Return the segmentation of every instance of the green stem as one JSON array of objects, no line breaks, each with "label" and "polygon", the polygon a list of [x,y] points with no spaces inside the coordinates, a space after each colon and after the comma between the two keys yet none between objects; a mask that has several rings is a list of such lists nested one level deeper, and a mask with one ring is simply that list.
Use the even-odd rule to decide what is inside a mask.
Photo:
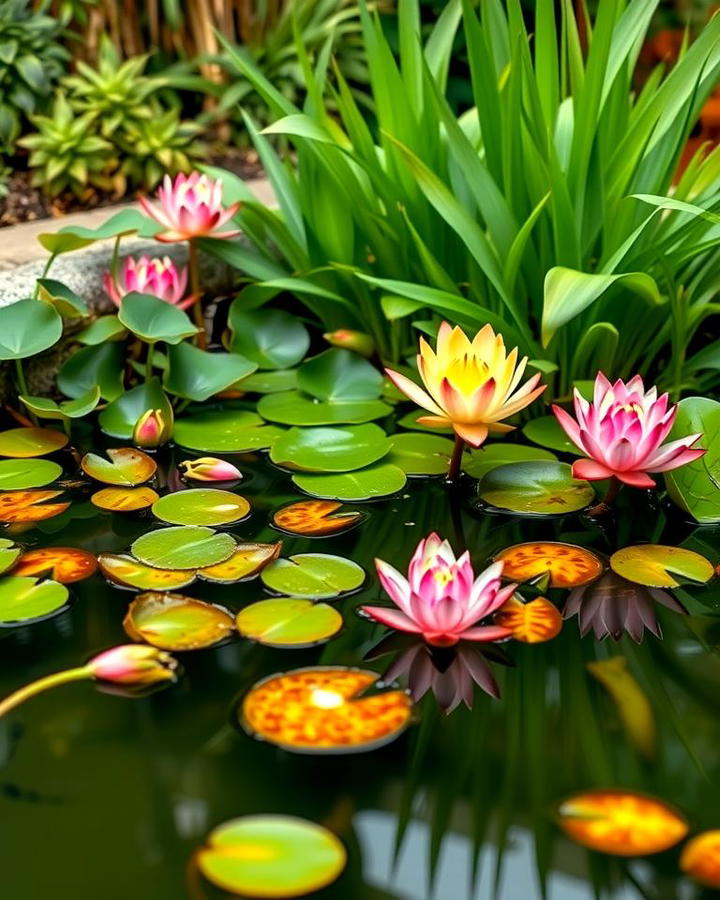
[{"label": "green stem", "polygon": [[149,343],[147,349],[146,363],[145,372],[145,382],[147,383],[152,379],[153,371],[154,343]]},{"label": "green stem", "polygon": [[110,271],[113,282],[117,283],[117,275],[121,235],[117,235],[114,243],[110,266]]},{"label": "green stem", "polygon": [[71,430],[71,419],[67,417],[62,417],[62,423],[65,434],[70,438],[72,437]]},{"label": "green stem", "polygon": [[[53,264],[57,254],[51,254],[48,259],[43,269],[40,279],[44,279],[48,274]],[[33,299],[37,299],[39,292],[39,280],[36,280],[35,287],[33,295]]]},{"label": "green stem", "polygon": [[[16,359],[15,361],[16,377],[19,390],[19,393],[24,396],[29,396],[29,390],[21,359]],[[34,425],[38,426],[38,420],[33,411],[28,408],[28,413],[30,418]]]},{"label": "green stem", "polygon": [[205,325],[202,304],[202,298],[200,282],[198,254],[195,240],[191,239],[188,242],[188,267],[191,292],[194,298],[193,309],[193,315],[196,326],[199,330],[196,338],[197,346],[204,350],[207,346],[207,337],[205,331]]},{"label": "green stem", "polygon": [[92,667],[84,666],[67,670],[39,679],[9,695],[0,704],[0,718],[27,700],[42,692],[62,684],[93,677]]},{"label": "green stem", "polygon": [[462,456],[465,443],[462,437],[456,434],[454,448],[448,472],[447,479],[448,482],[452,482],[456,481],[461,471]]}]

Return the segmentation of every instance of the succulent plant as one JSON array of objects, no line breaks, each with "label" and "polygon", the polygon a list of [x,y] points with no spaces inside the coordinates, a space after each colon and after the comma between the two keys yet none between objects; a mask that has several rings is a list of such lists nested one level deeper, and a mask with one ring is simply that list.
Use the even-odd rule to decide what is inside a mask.
[{"label": "succulent plant", "polygon": [[201,157],[203,148],[196,139],[203,127],[193,122],[181,121],[178,114],[173,108],[155,116],[150,120],[130,120],[124,123],[122,129],[114,135],[114,140],[124,159],[120,172],[133,186],[151,190],[159,183],[164,174],[174,175],[180,172],[189,172],[193,167],[193,161]]}]

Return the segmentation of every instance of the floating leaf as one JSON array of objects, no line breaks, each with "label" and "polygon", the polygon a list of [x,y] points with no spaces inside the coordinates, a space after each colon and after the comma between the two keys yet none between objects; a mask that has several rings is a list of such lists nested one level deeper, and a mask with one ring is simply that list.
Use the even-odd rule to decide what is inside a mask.
[{"label": "floating leaf", "polygon": [[532,420],[523,427],[523,434],[532,442],[556,451],[573,453],[578,456],[579,450],[567,436],[554,415],[540,417]]},{"label": "floating leaf", "polygon": [[100,390],[102,398],[109,401],[113,401],[123,394],[124,359],[124,346],[115,342],[109,342],[95,346],[89,346],[76,350],[64,363],[58,372],[57,381],[58,388],[67,396],[76,399],[85,396],[97,386]]},{"label": "floating leaf", "polygon": [[365,517],[364,513],[357,511],[337,512],[342,509],[343,504],[337,501],[317,500],[311,500],[292,503],[275,512],[272,520],[275,527],[287,533],[318,537],[341,533],[359,524]]},{"label": "floating leaf", "polygon": [[317,667],[296,670],[267,678],[255,685],[244,698],[239,712],[241,724],[253,736],[270,742],[286,750],[305,752],[357,752],[375,749],[396,738],[410,723],[413,705],[409,695],[400,690],[370,691],[380,677],[375,672],[339,667]]},{"label": "floating leaf", "polygon": [[572,588],[587,584],[600,576],[606,567],[603,561],[593,552],[579,546],[561,542],[546,541],[521,543],[505,549],[496,554],[494,560],[504,562],[503,576],[510,581],[523,582],[547,579],[547,586],[557,588]]},{"label": "floating leaf", "polygon": [[295,316],[281,310],[264,309],[248,311],[236,300],[231,306],[228,321],[231,334],[230,351],[240,354],[257,364],[262,369],[280,370],[290,368],[302,360],[307,352],[310,344],[309,334],[301,321]]},{"label": "floating leaf", "polygon": [[62,467],[53,461],[29,458],[31,459],[0,460],[0,490],[21,490],[42,487],[56,480],[63,472]]},{"label": "floating leaf", "polygon": [[265,600],[254,603],[240,611],[236,617],[237,630],[243,636],[270,647],[307,647],[327,641],[339,632],[343,623],[342,616],[332,607],[325,603],[317,603],[303,599],[282,597]]},{"label": "floating leaf", "polygon": [[563,621],[561,614],[552,602],[543,597],[537,597],[526,603],[515,593],[493,616],[495,624],[510,629],[512,638],[523,643],[539,643],[549,641],[556,637],[562,629]]},{"label": "floating leaf", "polygon": [[199,488],[173,492],[162,497],[153,504],[153,515],[165,522],[177,525],[193,525],[216,526],[234,524],[247,517],[250,511],[250,503],[244,498],[231,492],[212,488]]},{"label": "floating leaf", "polygon": [[344,472],[362,468],[371,464],[386,455],[390,447],[390,440],[382,429],[372,423],[354,426],[335,427],[291,428],[275,441],[270,452],[270,458],[275,464],[291,469],[310,472]]},{"label": "floating leaf", "polygon": [[98,421],[103,432],[113,437],[125,440],[131,440],[137,422],[141,415],[151,409],[160,410],[166,422],[173,420],[173,409],[157,378],[153,378],[146,382],[142,383],[123,393],[110,403],[99,415]]},{"label": "floating leaf", "polygon": [[298,373],[298,386],[300,390],[321,401],[340,402],[377,399],[382,391],[383,375],[373,365],[357,354],[345,349],[331,348],[304,362],[300,367]]},{"label": "floating leaf", "polygon": [[180,419],[175,424],[174,440],[178,444],[189,449],[208,452],[231,453],[240,453],[269,448],[285,431],[273,426],[263,426],[261,418],[254,412],[227,410],[219,412],[204,412]]},{"label": "floating leaf", "polygon": [[154,460],[141,450],[134,448],[107,449],[108,460],[93,453],[86,454],[81,461],[81,467],[86,474],[98,481],[113,485],[119,485],[131,487],[144,483],[154,475],[157,469],[157,465]]},{"label": "floating leaf", "polygon": [[164,379],[165,387],[171,394],[196,401],[204,401],[230,387],[257,369],[256,364],[236,353],[215,353],[202,350],[188,343],[182,343],[175,346],[169,346],[167,351],[168,365]]},{"label": "floating leaf", "polygon": [[38,621],[60,613],[67,607],[69,597],[68,588],[53,581],[45,580],[41,581],[33,577],[17,577],[13,575],[0,578],[0,627],[13,626]]},{"label": "floating leaf", "polygon": [[250,898],[261,897],[292,898],[315,892],[334,882],[346,865],[346,853],[342,844],[331,832],[319,825],[294,817],[275,815],[243,816],[220,825],[209,834],[206,845],[197,852],[197,866],[208,880],[221,889]]},{"label": "floating leaf", "polygon": [[132,554],[141,562],[157,568],[173,570],[186,570],[215,565],[228,559],[237,547],[233,537],[226,533],[217,533],[208,527],[190,526],[176,526],[148,532],[136,539],[131,548]]},{"label": "floating leaf", "polygon": [[687,822],[678,812],[658,799],[638,793],[615,790],[594,790],[574,795],[563,802],[558,809],[560,826],[571,839],[595,851],[620,856],[641,856],[664,851],[678,843],[688,832]]},{"label": "floating leaf", "polygon": [[80,396],[75,399],[57,402],[49,398],[21,395],[20,398],[24,405],[39,417],[59,421],[84,417],[94,410],[100,401],[101,393],[100,388],[96,385]]},{"label": "floating leaf", "polygon": [[703,434],[696,446],[706,448],[706,453],[699,459],[664,474],[665,482],[670,497],[677,505],[701,524],[720,522],[720,492],[717,487],[720,482],[720,402],[702,397],[690,397],[679,401],[677,414],[668,440],[678,439],[694,433]]},{"label": "floating leaf", "polygon": [[64,433],[51,429],[31,427],[23,427],[0,432],[0,456],[26,459],[47,455],[65,447],[70,439]]},{"label": "floating leaf", "polygon": [[139,594],[131,603],[123,623],[126,633],[134,640],[143,641],[160,649],[172,651],[193,650],[212,646],[232,635],[235,629],[233,616],[223,607],[190,598],[179,594],[153,591]]},{"label": "floating leaf", "polygon": [[123,586],[143,590],[174,590],[188,586],[195,580],[195,571],[164,570],[141,563],[129,555],[123,555],[104,553],[98,555],[98,563],[101,571],[110,581]]},{"label": "floating leaf", "polygon": [[[610,556],[610,567],[619,575],[633,582],[652,587],[679,587],[680,583],[689,581],[701,584],[706,582],[715,575],[713,566],[707,559],[696,552],[679,547],[650,544],[645,544],[622,548]],[[679,576],[680,580],[675,579],[675,575]]]},{"label": "floating leaf", "polygon": [[56,344],[62,335],[62,319],[52,305],[37,299],[24,299],[0,308],[0,360],[16,360],[36,355]]},{"label": "floating leaf", "polygon": [[695,835],[685,844],[680,859],[680,867],[685,874],[697,882],[709,888],[720,889],[720,829],[714,829]]},{"label": "floating leaf", "polygon": [[23,553],[13,571],[13,575],[22,576],[41,576],[45,578],[50,578],[62,584],[67,584],[86,579],[92,575],[97,570],[97,561],[95,555],[83,549],[64,547],[49,547],[30,550]]},{"label": "floating leaf", "polygon": [[391,451],[386,460],[387,463],[397,466],[408,475],[432,475],[447,474],[453,450],[453,441],[443,436],[415,433],[417,434],[396,434],[391,437]]},{"label": "floating leaf", "polygon": [[99,508],[113,512],[132,512],[149,508],[159,497],[156,491],[146,486],[139,487],[117,488],[107,488],[99,490],[91,496],[91,502]]},{"label": "floating leaf", "polygon": [[407,475],[397,466],[382,462],[363,469],[347,473],[322,475],[316,474],[298,474],[292,476],[292,481],[298,488],[311,495],[323,498],[350,501],[368,500],[397,493],[406,485]]},{"label": "floating leaf", "polygon": [[118,319],[123,326],[145,342],[152,343],[162,341],[168,344],[175,344],[196,334],[198,330],[183,310],[153,295],[131,292],[124,296],[118,314]]},{"label": "floating leaf", "polygon": [[572,479],[571,465],[553,461],[537,461],[503,465],[493,469],[481,479],[478,488],[479,497],[488,504],[498,509],[528,515],[541,515],[564,514],[577,511],[586,507],[592,502],[596,492],[588,482]]},{"label": "floating leaf", "polygon": [[89,346],[93,346],[103,344],[108,341],[123,340],[127,335],[127,331],[120,321],[117,315],[105,315],[99,317],[93,321],[85,328],[74,337],[79,342]]},{"label": "floating leaf", "polygon": [[61,495],[62,491],[51,491],[35,490],[31,491],[15,491],[8,493],[0,493],[0,522],[7,524],[12,523],[32,523],[45,520],[60,514],[70,507],[70,502],[45,503],[42,501],[51,500]]},{"label": "floating leaf", "polygon": [[298,391],[286,391],[263,396],[258,403],[258,411],[261,416],[269,421],[292,426],[314,426],[352,424],[360,424],[387,416],[393,410],[389,405],[377,399],[333,401],[320,401]]},{"label": "floating leaf", "polygon": [[317,599],[330,599],[359,588],[365,582],[365,570],[353,561],[335,555],[306,553],[275,560],[262,571],[261,578],[266,587],[279,594]]},{"label": "floating leaf", "polygon": [[0,574],[3,574],[12,568],[20,556],[22,551],[20,547],[15,546],[13,541],[8,539],[0,539]]},{"label": "floating leaf", "polygon": [[234,583],[252,578],[259,574],[263,568],[278,557],[282,546],[282,541],[275,543],[239,543],[232,555],[224,562],[198,569],[197,574],[203,580],[220,583]]},{"label": "floating leaf", "polygon": [[502,465],[518,462],[524,462],[540,460],[555,460],[556,456],[547,450],[523,445],[500,442],[495,442],[464,455],[463,470],[472,477],[480,479],[488,472]]},{"label": "floating leaf", "polygon": [[259,371],[250,375],[237,386],[245,392],[267,394],[289,391],[297,389],[297,369],[288,369],[290,370]]}]

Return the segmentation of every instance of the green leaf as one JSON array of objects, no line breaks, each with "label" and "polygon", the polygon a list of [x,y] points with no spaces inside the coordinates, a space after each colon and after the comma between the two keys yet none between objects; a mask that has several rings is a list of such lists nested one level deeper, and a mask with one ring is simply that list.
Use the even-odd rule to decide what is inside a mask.
[{"label": "green leaf", "polygon": [[293,483],[304,492],[318,498],[350,501],[369,500],[394,494],[400,491],[405,486],[407,479],[405,472],[397,466],[386,462],[380,462],[363,469],[341,474],[297,474],[292,476]]},{"label": "green leaf", "polygon": [[240,387],[244,391],[251,393],[257,393],[268,394],[294,390],[297,386],[297,369],[290,369],[286,370],[280,370],[258,371],[242,380]]},{"label": "green leaf", "polygon": [[104,400],[113,401],[123,392],[124,347],[117,343],[107,343],[78,349],[69,357],[58,372],[57,381],[58,388],[67,396],[76,399],[87,396],[97,385]]},{"label": "green leaf", "polygon": [[186,570],[218,564],[229,558],[234,552],[236,545],[235,539],[227,533],[216,533],[211,528],[195,526],[176,526],[148,532],[136,539],[131,548],[132,554],[142,563],[157,568],[169,570]]},{"label": "green leaf", "polygon": [[543,447],[562,452],[566,452],[578,455],[580,452],[573,442],[569,439],[554,415],[547,415],[532,420],[523,427],[523,433],[530,441]]},{"label": "green leaf", "polygon": [[643,544],[625,547],[613,553],[610,559],[610,567],[619,575],[633,582],[656,588],[678,588],[681,582],[692,582],[703,585],[714,576],[714,568],[711,562],[703,556],[693,551],[680,547],[651,544]]},{"label": "green leaf", "polygon": [[44,248],[54,256],[88,246],[96,241],[135,233],[144,238],[150,238],[163,229],[161,225],[134,209],[125,209],[112,216],[95,229],[77,225],[63,227],[56,232],[40,234],[38,239]]},{"label": "green leaf", "polygon": [[332,402],[339,401],[372,400],[378,398],[382,390],[383,376],[371,363],[351,351],[338,348],[331,348],[303,363],[298,370],[298,388],[320,400]]},{"label": "green leaf", "polygon": [[702,397],[688,397],[679,402],[677,415],[668,439],[675,440],[697,433],[703,434],[696,446],[705,447],[707,451],[701,458],[678,468],[664,473],[665,484],[672,501],[701,524],[720,523],[720,402]]},{"label": "green leaf", "polygon": [[132,292],[124,296],[118,315],[119,322],[139,338],[149,343],[163,341],[169,344],[177,344],[186,338],[195,335],[198,331],[184,311],[175,306],[152,295]]},{"label": "green leaf", "polygon": [[228,323],[231,333],[230,350],[247,358],[255,363],[262,369],[280,370],[290,368],[303,359],[310,345],[310,339],[306,328],[298,318],[280,310],[245,311],[240,302],[236,299],[231,306]]},{"label": "green leaf", "polygon": [[156,473],[157,465],[153,459],[141,450],[129,447],[122,448],[111,448],[107,450],[107,459],[94,453],[88,453],[81,459],[81,468],[88,475],[96,480],[107,484],[125,487],[133,487],[147,482]]},{"label": "green leaf", "polygon": [[43,580],[33,577],[7,576],[0,578],[0,627],[22,625],[42,620],[60,613],[67,607],[69,595],[67,587],[51,580]]},{"label": "green leaf", "polygon": [[299,598],[280,597],[259,601],[244,608],[237,614],[236,621],[238,632],[244,637],[266,646],[281,648],[299,648],[313,646],[328,640],[337,634],[342,627],[343,621],[339,612],[327,604]]},{"label": "green leaf", "polygon": [[381,400],[355,400],[324,402],[318,401],[297,391],[288,391],[261,397],[257,407],[259,414],[269,421],[287,425],[312,426],[343,424],[359,424],[387,416],[393,409]]},{"label": "green leaf", "polygon": [[0,431],[0,456],[24,459],[47,455],[65,447],[70,440],[63,432],[53,429],[30,427],[21,427]]},{"label": "green leaf", "polygon": [[39,300],[27,299],[0,308],[0,359],[5,360],[23,359],[37,354],[52,347],[62,336],[62,320],[53,307]]},{"label": "green leaf", "polygon": [[495,508],[524,515],[563,515],[583,509],[591,503],[595,495],[593,487],[587,482],[573,479],[570,464],[553,461],[532,461],[506,464],[492,469],[484,475],[478,486],[479,497],[486,503]]},{"label": "green leaf", "polygon": [[46,418],[52,420],[64,420],[84,417],[94,410],[100,401],[100,388],[95,386],[79,397],[71,400],[58,402],[48,398],[21,395],[20,399],[26,407],[41,418]]},{"label": "green leaf", "polygon": [[61,282],[46,278],[42,278],[37,281],[39,288],[38,295],[41,300],[51,303],[63,318],[70,319],[81,318],[88,315],[87,303],[69,288]]},{"label": "green leaf", "polygon": [[556,460],[555,455],[546,450],[519,444],[496,442],[472,451],[464,456],[463,470],[469,475],[480,480],[488,472],[497,467],[511,463],[541,460]]},{"label": "green leaf", "polygon": [[[172,421],[172,407],[157,378],[153,378],[149,382],[143,383],[122,394],[110,403],[99,415],[99,423],[102,431],[113,437],[129,440],[133,434],[136,423],[142,414],[151,409],[159,409],[163,414],[166,421]],[[111,344],[104,347],[111,347],[116,346]]]},{"label": "green leaf", "polygon": [[176,420],[174,438],[178,445],[194,450],[217,453],[240,453],[269,448],[285,431],[273,426],[263,426],[261,417],[253,412],[229,410],[215,412],[208,411]]},{"label": "green leaf", "polygon": [[203,401],[228,388],[256,370],[257,364],[236,353],[213,353],[202,350],[188,343],[181,343],[167,348],[168,366],[164,376],[164,383],[167,390],[176,396],[197,401]]},{"label": "green leaf", "polygon": [[127,330],[120,321],[117,315],[106,315],[98,318],[75,336],[77,341],[86,345],[91,346],[102,344],[108,341],[123,340],[127,335]]},{"label": "green leaf", "polygon": [[284,558],[276,559],[263,569],[260,576],[264,585],[272,591],[283,595],[316,599],[329,599],[337,597],[341,594],[356,590],[364,583],[366,577],[364,569],[353,561],[342,557],[318,553],[306,553]]},{"label": "green leaf", "polygon": [[160,498],[153,504],[152,511],[157,518],[170,524],[179,525],[222,526],[236,523],[247,517],[251,505],[242,497],[229,491],[212,488],[197,488],[170,493]]},{"label": "green leaf", "polygon": [[342,427],[291,428],[276,441],[270,451],[270,458],[275,464],[287,468],[310,472],[343,472],[365,467],[386,455],[390,447],[390,440],[382,429],[373,424]]},{"label": "green leaf", "polygon": [[391,435],[391,450],[385,461],[389,464],[397,466],[408,475],[434,475],[447,474],[454,446],[454,442],[448,438],[436,435],[419,433],[406,433]]},{"label": "green leaf", "polygon": [[0,491],[17,490],[24,490],[46,486],[61,476],[63,471],[62,467],[53,461],[30,458],[28,459],[12,459],[0,460]]}]

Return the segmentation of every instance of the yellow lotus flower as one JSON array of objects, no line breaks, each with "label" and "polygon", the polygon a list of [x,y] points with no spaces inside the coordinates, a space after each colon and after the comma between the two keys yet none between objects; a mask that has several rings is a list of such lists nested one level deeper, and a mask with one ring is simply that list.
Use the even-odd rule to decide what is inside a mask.
[{"label": "yellow lotus flower", "polygon": [[420,406],[432,414],[418,419],[418,423],[438,427],[451,426],[458,437],[474,447],[480,447],[490,432],[505,433],[514,428],[500,422],[532,403],[545,389],[545,385],[537,386],[540,379],[539,372],[516,390],[527,364],[527,356],[518,362],[518,348],[507,353],[502,335],[496,334],[489,324],[484,326],[471,342],[462,329],[443,322],[438,333],[436,353],[424,339],[420,337],[420,352],[417,358],[419,372],[427,392],[403,375],[387,368],[387,373],[398,389]]}]

